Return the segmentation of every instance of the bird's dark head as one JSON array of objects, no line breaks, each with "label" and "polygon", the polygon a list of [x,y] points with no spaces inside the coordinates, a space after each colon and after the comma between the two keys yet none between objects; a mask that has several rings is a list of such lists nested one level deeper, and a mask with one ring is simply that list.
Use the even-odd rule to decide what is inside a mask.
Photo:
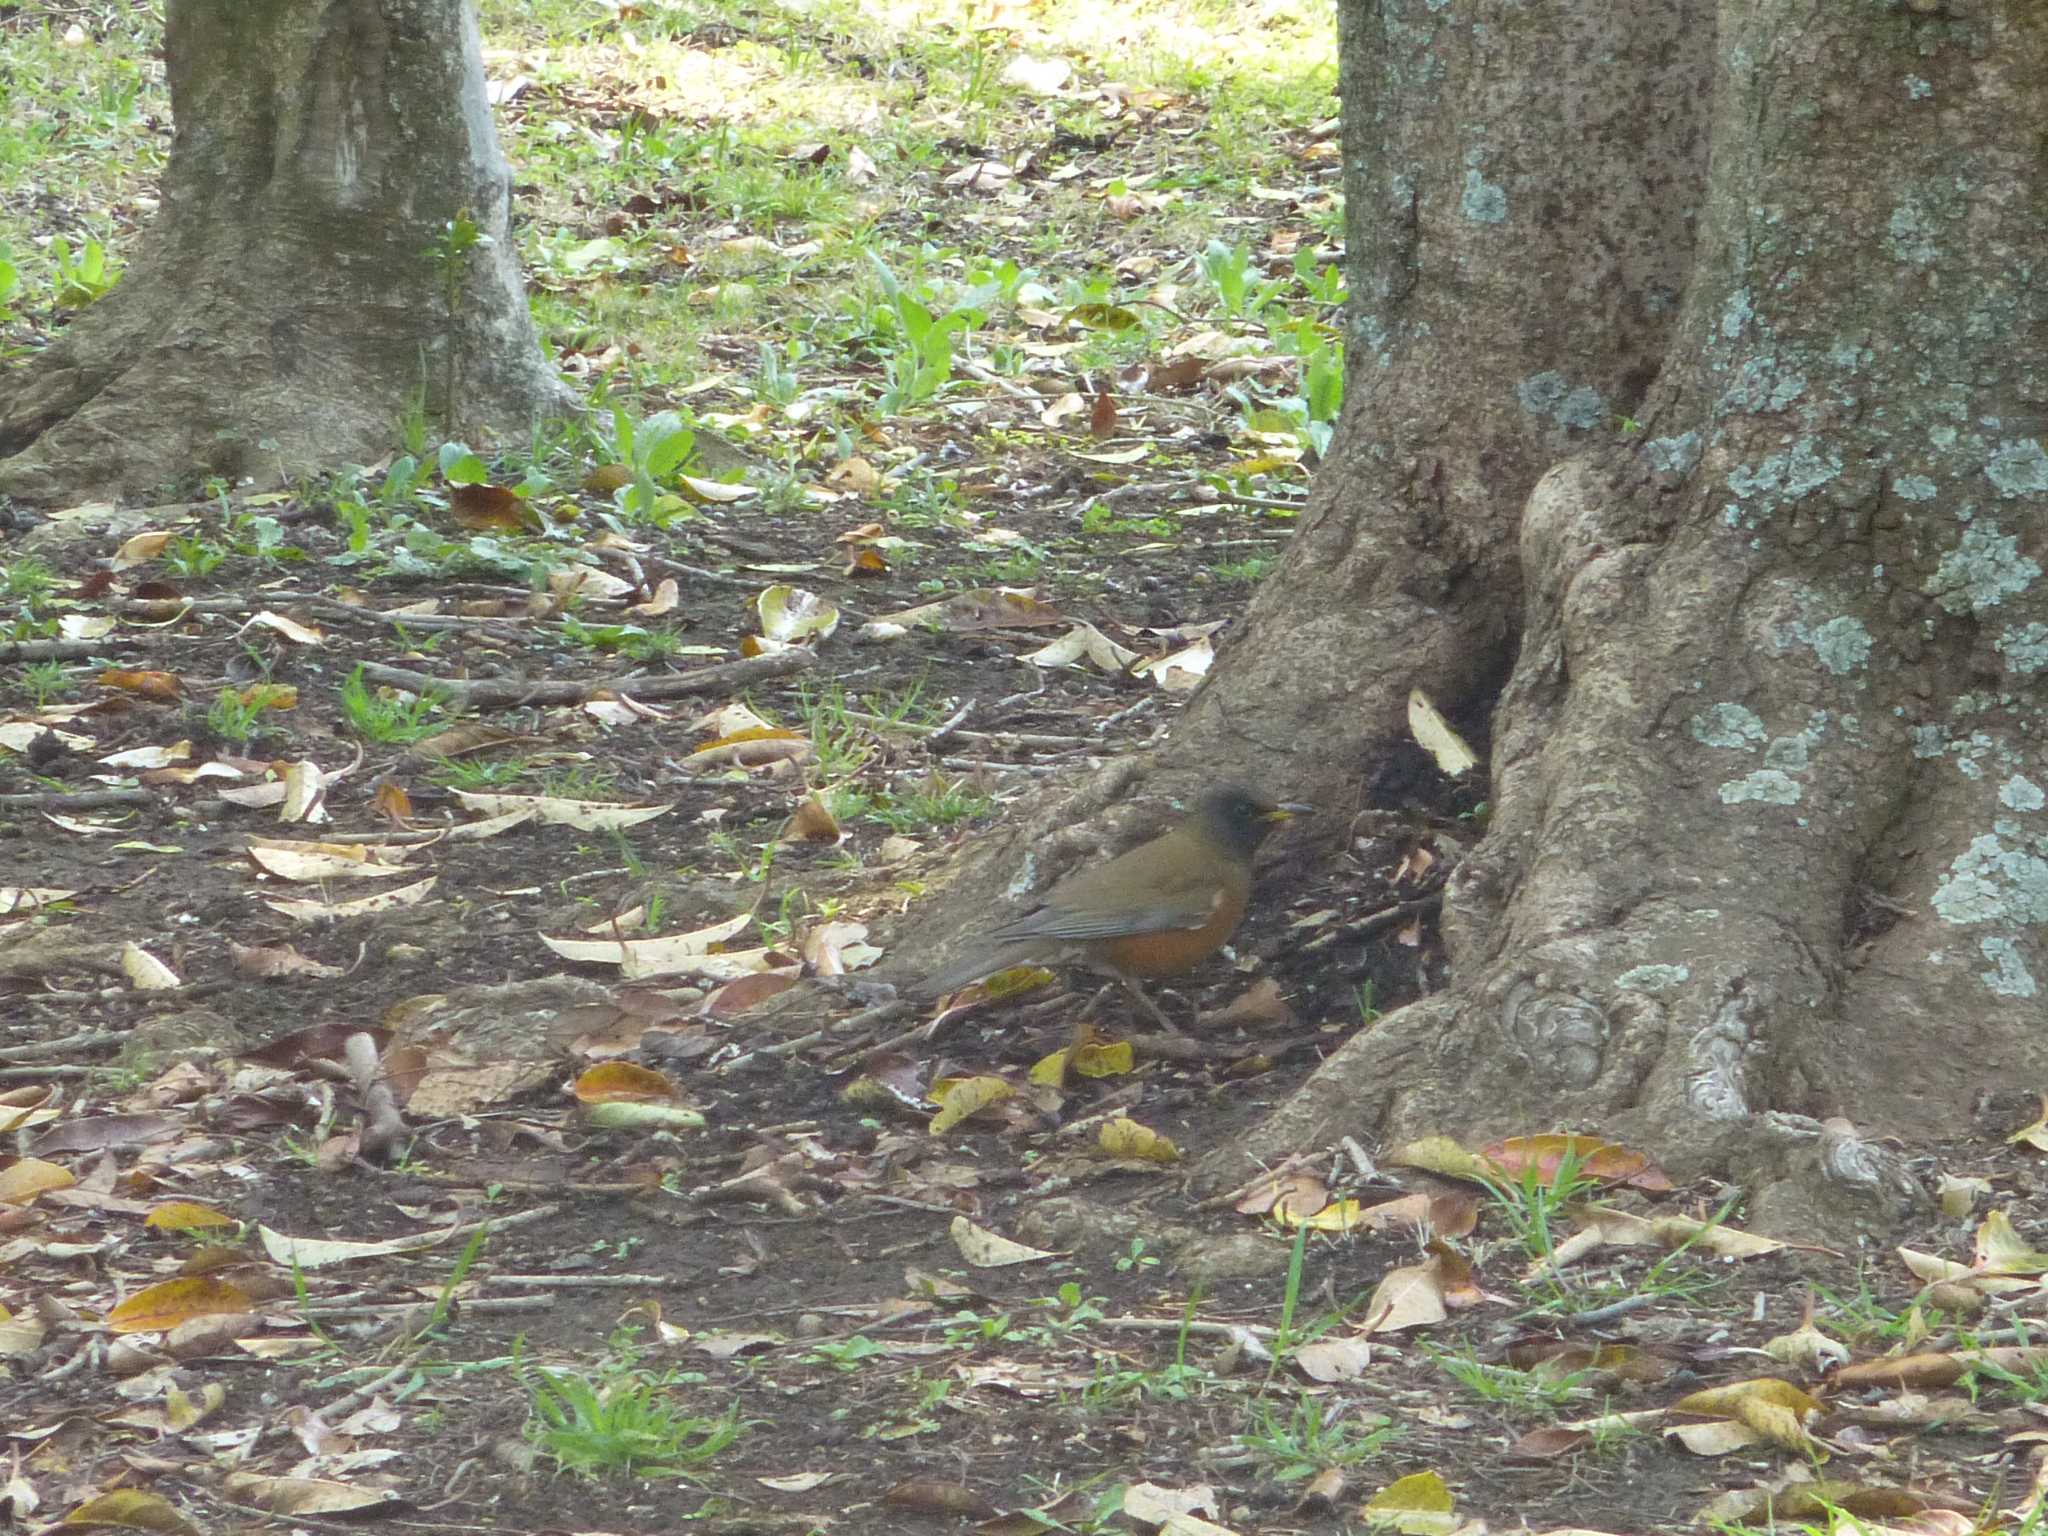
[{"label": "bird's dark head", "polygon": [[1291,816],[1312,810],[1308,805],[1270,801],[1240,784],[1224,784],[1205,792],[1196,803],[1192,816],[1208,840],[1242,858],[1249,859],[1273,828]]}]

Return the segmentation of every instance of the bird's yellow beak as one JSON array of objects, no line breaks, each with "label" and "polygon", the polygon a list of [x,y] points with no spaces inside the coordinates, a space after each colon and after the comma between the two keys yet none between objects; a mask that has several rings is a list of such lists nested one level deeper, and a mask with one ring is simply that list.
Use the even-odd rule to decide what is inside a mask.
[{"label": "bird's yellow beak", "polygon": [[1260,813],[1260,819],[1277,823],[1287,820],[1296,815],[1311,814],[1316,809],[1312,804],[1284,802]]}]

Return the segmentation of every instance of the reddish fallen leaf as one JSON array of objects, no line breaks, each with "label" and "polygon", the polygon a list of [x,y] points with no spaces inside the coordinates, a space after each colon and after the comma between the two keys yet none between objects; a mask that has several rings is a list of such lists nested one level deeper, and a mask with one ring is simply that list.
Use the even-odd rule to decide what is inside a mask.
[{"label": "reddish fallen leaf", "polygon": [[174,703],[181,699],[183,692],[182,681],[175,675],[167,672],[151,670],[107,669],[100,674],[99,681],[103,686],[126,692],[153,702]]},{"label": "reddish fallen leaf", "polygon": [[1554,1183],[1568,1159],[1575,1160],[1579,1174],[1607,1183],[1621,1184],[1651,1192],[1668,1192],[1673,1188],[1668,1176],[1646,1156],[1597,1137],[1565,1134],[1547,1134],[1494,1141],[1479,1154],[1515,1180],[1531,1168],[1545,1183]]},{"label": "reddish fallen leaf", "polygon": [[766,972],[738,978],[719,987],[705,1002],[705,1011],[715,1018],[723,1019],[736,1017],[797,984],[798,978],[795,974]]},{"label": "reddish fallen leaf", "polygon": [[579,1102],[590,1104],[626,1102],[667,1102],[677,1097],[675,1085],[662,1073],[629,1062],[611,1061],[591,1068],[577,1078],[573,1091]]},{"label": "reddish fallen leaf", "polygon": [[988,1519],[998,1513],[989,1501],[963,1484],[932,1478],[911,1478],[897,1484],[884,1493],[883,1502],[889,1506],[929,1513],[960,1516],[977,1519]]},{"label": "reddish fallen leaf", "polygon": [[1575,1453],[1589,1445],[1593,1438],[1590,1432],[1557,1425],[1541,1427],[1524,1434],[1508,1448],[1507,1455],[1514,1460],[1548,1460]]},{"label": "reddish fallen leaf", "polygon": [[[364,1026],[347,1020],[317,1024],[288,1034],[255,1049],[241,1053],[241,1059],[286,1070],[294,1070],[313,1060],[339,1061],[343,1047],[350,1036],[364,1031]],[[371,1026],[368,1031],[380,1050],[390,1041],[390,1031]]]},{"label": "reddish fallen leaf", "polygon": [[509,488],[486,484],[455,485],[449,489],[450,514],[458,526],[474,531],[520,532],[526,529],[532,520],[524,502]]}]

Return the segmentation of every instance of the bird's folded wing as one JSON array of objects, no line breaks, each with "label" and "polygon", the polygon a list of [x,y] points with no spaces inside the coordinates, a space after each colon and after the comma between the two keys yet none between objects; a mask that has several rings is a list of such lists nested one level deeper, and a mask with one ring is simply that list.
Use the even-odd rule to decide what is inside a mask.
[{"label": "bird's folded wing", "polygon": [[1198,929],[1211,920],[1225,895],[1211,884],[1201,888],[1178,892],[1157,892],[1143,902],[1093,908],[1085,906],[1047,906],[997,930],[991,937],[1003,943],[1034,939],[1071,941],[1113,938],[1146,933]]}]

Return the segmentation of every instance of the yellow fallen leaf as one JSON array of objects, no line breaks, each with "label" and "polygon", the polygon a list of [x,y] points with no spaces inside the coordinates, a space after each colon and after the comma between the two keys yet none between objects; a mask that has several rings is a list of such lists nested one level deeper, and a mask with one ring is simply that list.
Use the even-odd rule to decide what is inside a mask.
[{"label": "yellow fallen leaf", "polygon": [[196,1276],[168,1281],[149,1287],[116,1306],[106,1317],[107,1328],[116,1333],[167,1331],[197,1317],[251,1310],[251,1299],[240,1288],[224,1280],[208,1276]]},{"label": "yellow fallen leaf", "polygon": [[1171,1164],[1179,1159],[1179,1149],[1170,1139],[1143,1125],[1127,1118],[1119,1118],[1103,1124],[1098,1139],[1101,1150],[1109,1157]]},{"label": "yellow fallen leaf", "polygon": [[1015,1090],[1007,1080],[992,1074],[935,1083],[931,1098],[942,1107],[930,1123],[929,1130],[932,1135],[943,1134],[967,1118],[996,1103],[1011,1097]]},{"label": "yellow fallen leaf", "polygon": [[166,1231],[187,1231],[235,1224],[234,1219],[210,1207],[195,1202],[179,1201],[166,1201],[155,1206],[145,1220],[145,1226]]}]

